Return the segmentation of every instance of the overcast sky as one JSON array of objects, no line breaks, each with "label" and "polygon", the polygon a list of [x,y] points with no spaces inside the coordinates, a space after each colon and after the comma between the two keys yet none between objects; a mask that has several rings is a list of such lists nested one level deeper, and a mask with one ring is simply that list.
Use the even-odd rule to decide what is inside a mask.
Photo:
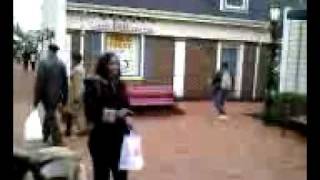
[{"label": "overcast sky", "polygon": [[42,0],[13,0],[14,23],[18,22],[20,26],[24,31],[31,30],[35,30],[40,29],[41,23],[41,8]]}]

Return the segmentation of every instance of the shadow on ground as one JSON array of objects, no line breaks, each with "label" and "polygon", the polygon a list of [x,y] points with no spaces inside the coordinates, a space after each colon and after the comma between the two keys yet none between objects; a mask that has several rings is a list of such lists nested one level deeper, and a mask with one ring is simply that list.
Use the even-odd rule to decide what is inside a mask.
[{"label": "shadow on ground", "polygon": [[262,120],[262,113],[258,113],[257,112],[253,113],[243,113],[243,115],[248,116],[255,119]]},{"label": "shadow on ground", "polygon": [[243,113],[243,115],[248,116],[254,119],[261,121],[267,126],[279,127],[284,129],[285,130],[292,130],[300,134],[301,135],[306,136],[307,132],[307,126],[306,126],[302,124],[297,123],[293,121],[274,120],[270,121],[266,120],[263,119],[263,117],[262,113]]},{"label": "shadow on ground", "polygon": [[180,109],[179,107],[173,106],[147,106],[143,107],[134,107],[130,108],[134,111],[134,116],[140,117],[145,116],[154,116],[159,117],[170,116],[185,115],[185,114],[184,110]]}]

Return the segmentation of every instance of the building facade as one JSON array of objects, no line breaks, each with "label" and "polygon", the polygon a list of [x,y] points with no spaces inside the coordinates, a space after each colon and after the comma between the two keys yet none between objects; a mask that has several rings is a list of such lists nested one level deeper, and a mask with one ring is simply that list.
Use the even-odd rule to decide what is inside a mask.
[{"label": "building facade", "polygon": [[140,1],[128,0],[123,1],[111,0],[68,0],[65,5],[65,23],[64,29],[60,26],[56,29],[64,30],[65,34],[64,49],[68,52],[80,52],[84,57],[84,63],[88,73],[93,71],[97,56],[106,51],[116,52],[121,61],[122,78],[130,84],[161,84],[172,85],[176,98],[193,99],[209,98],[211,93],[210,86],[211,78],[220,68],[222,62],[228,62],[233,80],[233,91],[232,96],[237,99],[249,100],[262,98],[264,93],[268,49],[266,45],[270,42],[270,36],[268,19],[268,0],[257,1],[253,0],[202,0],[198,1],[186,0],[178,0],[174,1],[168,0],[157,1],[145,0]]}]

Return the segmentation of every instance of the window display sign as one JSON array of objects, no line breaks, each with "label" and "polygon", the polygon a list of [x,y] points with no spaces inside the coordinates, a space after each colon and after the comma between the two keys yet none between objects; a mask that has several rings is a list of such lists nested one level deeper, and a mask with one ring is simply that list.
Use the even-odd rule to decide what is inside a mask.
[{"label": "window display sign", "polygon": [[139,37],[134,35],[120,34],[108,34],[106,35],[105,44],[105,50],[108,51],[113,52],[117,55],[120,60],[121,70],[122,75],[125,76],[139,76],[140,74],[140,56],[139,51],[140,53]]}]

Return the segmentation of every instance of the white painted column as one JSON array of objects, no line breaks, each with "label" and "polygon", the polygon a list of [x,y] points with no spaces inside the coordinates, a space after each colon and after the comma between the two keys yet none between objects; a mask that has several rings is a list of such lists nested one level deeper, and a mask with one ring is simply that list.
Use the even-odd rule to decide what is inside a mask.
[{"label": "white painted column", "polygon": [[240,46],[238,53],[239,60],[237,64],[237,73],[235,85],[235,91],[236,89],[235,95],[238,99],[239,98],[241,97],[242,83],[242,72],[243,68],[244,54],[244,46],[243,42]]},{"label": "white painted column", "polygon": [[83,57],[84,55],[84,43],[85,39],[84,41],[85,37],[84,39],[85,33],[85,31],[83,30],[81,30],[80,35],[80,53]]},{"label": "white painted column", "polygon": [[260,46],[262,45],[258,44],[256,48],[255,66],[254,71],[253,89],[253,93],[252,96],[254,100],[256,99],[257,83],[258,83],[257,81],[259,70],[260,54]]},{"label": "white painted column", "polygon": [[84,66],[84,60],[85,62],[84,57],[84,38],[85,32],[86,31],[82,30],[80,32],[80,53],[82,57],[81,65]]},{"label": "white painted column", "polygon": [[[70,34],[66,34],[66,35],[65,39],[66,37],[65,44],[65,49],[63,49],[69,52],[69,57],[71,55],[72,47],[72,35]],[[71,56],[70,59],[70,66],[72,64],[71,60]]]},{"label": "white painted column", "polygon": [[68,75],[70,74],[71,66],[70,49],[69,51],[67,34],[66,32],[67,28],[66,15],[67,17],[66,1],[64,0],[47,0],[42,2],[42,16],[43,14],[42,21],[43,19],[42,25],[42,29],[48,28],[54,32],[54,36],[53,43],[57,44],[60,48],[58,52],[58,56],[63,62],[66,66]]},{"label": "white painted column", "polygon": [[140,59],[141,57],[140,62],[140,77],[144,77],[144,65],[145,55],[144,57],[145,53],[145,35],[142,34],[140,37],[141,37],[141,41],[139,42],[141,42],[140,47],[141,51],[140,52]]},{"label": "white painted column", "polygon": [[105,34],[103,31],[101,34],[101,53],[102,55],[105,51],[105,45],[104,47],[105,43]]},{"label": "white painted column", "polygon": [[58,51],[58,55],[61,60],[63,61],[66,66],[67,70],[67,74],[70,75],[71,67],[70,47],[68,47],[70,40],[66,33],[67,29],[66,15],[67,17],[66,1],[64,0],[57,0],[55,1],[56,5],[56,14],[51,16],[55,16],[56,23],[54,28],[55,34],[54,42],[60,47],[60,51]]},{"label": "white painted column", "polygon": [[216,57],[217,55],[216,60],[216,71],[218,72],[220,70],[221,64],[221,58],[222,46],[222,42],[220,41],[218,41],[217,46],[217,50]]},{"label": "white painted column", "polygon": [[287,74],[288,55],[289,43],[289,35],[288,26],[289,26],[287,18],[286,18],[288,13],[291,8],[287,7],[284,9],[283,18],[283,35],[281,48],[282,50],[281,54],[280,67],[280,75],[279,90],[280,92],[284,92],[287,88],[286,83],[287,85],[287,78],[286,80]]},{"label": "white painted column", "polygon": [[174,64],[174,68],[173,87],[175,97],[179,98],[183,98],[184,96],[184,82],[185,70],[186,52],[186,44],[185,40],[176,40],[175,43],[175,49]]}]

